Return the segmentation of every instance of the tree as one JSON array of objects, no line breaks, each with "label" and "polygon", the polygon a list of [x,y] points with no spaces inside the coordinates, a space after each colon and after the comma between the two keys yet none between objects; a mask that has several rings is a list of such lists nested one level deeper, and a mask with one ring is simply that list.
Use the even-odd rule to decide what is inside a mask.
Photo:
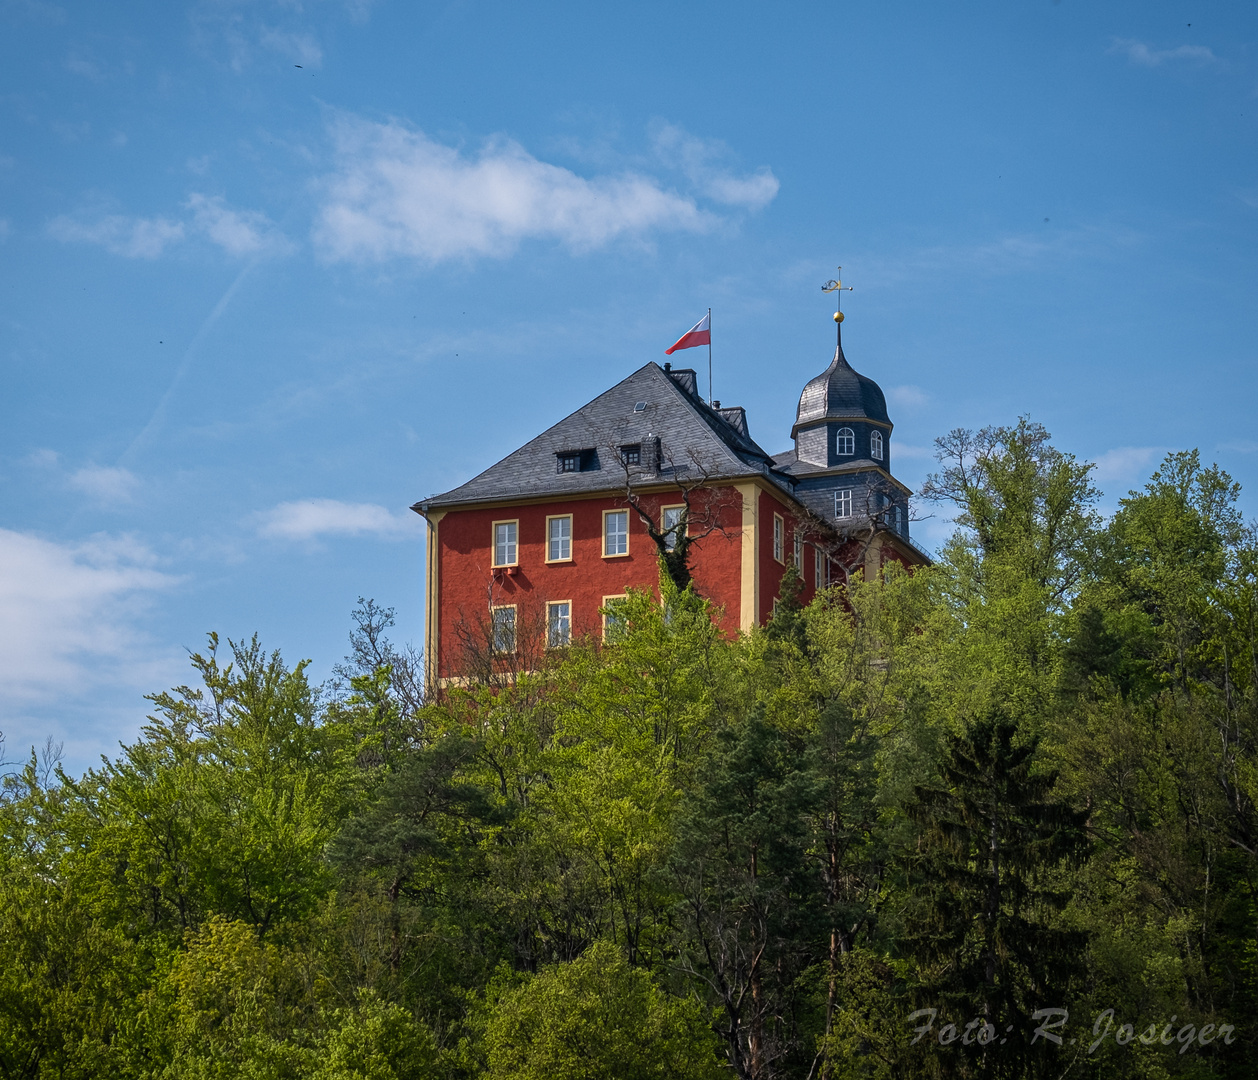
[{"label": "tree", "polygon": [[1042,1063],[1043,1046],[1030,1048],[1023,1036],[1036,1029],[1035,1009],[1061,1006],[1084,969],[1085,938],[1057,921],[1071,895],[1063,872],[1079,864],[1086,854],[1085,815],[1052,795],[1056,774],[1036,769],[1036,740],[1021,738],[1018,725],[1003,715],[976,719],[965,733],[948,737],[940,787],[919,786],[906,813],[920,827],[917,850],[910,858],[910,879],[904,948],[918,963],[916,995],[921,1006],[940,1012],[939,1025],[952,1021],[959,1029],[972,1018],[1002,1035],[1011,1026],[1020,1035],[1004,1043],[980,1039],[977,1046],[944,1048],[938,1061],[944,1068],[1007,1077],[1033,1076]]},{"label": "tree", "polygon": [[574,961],[548,968],[514,988],[504,991],[491,1006],[484,1031],[489,1080],[716,1080],[722,1074],[716,1043],[696,1001],[672,997],[656,986],[647,972],[631,967],[613,945],[599,941]]},{"label": "tree", "polygon": [[673,869],[682,896],[679,967],[720,1014],[715,1025],[723,1041],[730,1066],[742,1080],[763,1080],[791,1073],[811,1058],[804,1019],[807,993],[798,980],[811,961],[819,955],[824,923],[816,863],[809,858],[809,818],[820,796],[817,778],[800,742],[767,724],[758,711],[723,728],[679,814]]}]

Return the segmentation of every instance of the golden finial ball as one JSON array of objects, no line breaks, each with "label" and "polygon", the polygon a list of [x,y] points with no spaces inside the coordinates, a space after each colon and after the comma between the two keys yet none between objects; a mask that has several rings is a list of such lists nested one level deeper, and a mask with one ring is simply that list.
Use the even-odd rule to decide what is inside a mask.
[{"label": "golden finial ball", "polygon": [[844,319],[844,314],[841,312],[835,312],[833,318],[836,323],[841,323]]}]

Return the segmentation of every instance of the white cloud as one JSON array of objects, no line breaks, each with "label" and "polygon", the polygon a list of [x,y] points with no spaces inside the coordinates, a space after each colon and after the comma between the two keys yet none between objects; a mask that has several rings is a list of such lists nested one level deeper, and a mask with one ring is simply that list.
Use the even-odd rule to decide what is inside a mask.
[{"label": "white cloud", "polygon": [[659,123],[653,126],[653,145],[658,158],[680,169],[702,194],[720,203],[753,210],[762,208],[774,199],[780,188],[779,181],[766,166],[751,174],[739,176],[717,165],[717,161],[730,155],[729,149],[722,141],[703,139],[692,135],[676,125]]},{"label": "white cloud", "polygon": [[137,683],[146,686],[169,665],[169,657],[158,653],[137,624],[151,595],[176,583],[175,578],[157,569],[151,552],[131,539],[99,536],[83,543],[63,544],[0,527],[0,701],[31,701],[79,694],[100,683]]},{"label": "white cloud", "polygon": [[638,236],[660,229],[704,231],[717,222],[688,198],[662,189],[654,178],[630,172],[590,179],[535,158],[513,140],[491,139],[477,155],[466,155],[396,121],[380,124],[344,114],[331,125],[338,169],[319,183],[325,196],[314,229],[315,242],[328,259],[379,260],[405,255],[431,263],[457,258],[509,255],[523,239],[555,239],[578,251],[600,247],[621,236]]},{"label": "white cloud", "polygon": [[1157,50],[1143,42],[1133,39],[1115,39],[1109,52],[1125,54],[1132,64],[1151,68],[1157,67],[1166,62],[1182,60],[1202,64],[1210,64],[1220,62],[1218,58],[1209,47],[1198,45],[1182,45],[1173,49]]},{"label": "white cloud", "polygon": [[258,39],[263,46],[284,55],[305,68],[316,68],[321,66],[322,58],[322,49],[316,40],[309,34],[284,31],[263,26]]},{"label": "white cloud", "polygon": [[386,538],[414,535],[418,527],[418,518],[410,512],[394,514],[379,504],[348,503],[330,499],[308,499],[282,503],[259,516],[259,534],[270,539],[308,540],[327,535],[374,535]]},{"label": "white cloud", "polygon": [[63,242],[98,243],[112,253],[126,257],[154,259],[160,257],[168,247],[194,235],[204,236],[233,256],[244,256],[267,250],[275,252],[288,251],[291,246],[265,214],[257,211],[231,209],[221,197],[192,192],[184,204],[191,216],[186,222],[163,217],[147,218],[119,215],[106,215],[94,221],[63,215],[52,220],[48,226],[51,236]]},{"label": "white cloud", "polygon": [[1132,484],[1143,476],[1154,456],[1163,452],[1162,448],[1154,447],[1117,447],[1102,454],[1096,459],[1093,477],[1099,484]]},{"label": "white cloud", "polygon": [[247,255],[269,248],[276,249],[288,247],[287,242],[277,233],[273,224],[265,214],[255,211],[242,211],[229,209],[221,197],[192,193],[185,204],[193,213],[195,228],[233,255]]},{"label": "white cloud", "polygon": [[53,237],[64,242],[79,242],[99,244],[112,253],[131,258],[158,258],[169,245],[183,239],[185,232],[184,224],[164,218],[142,218],[119,215],[107,215],[90,224],[62,215],[52,220],[49,225],[49,231]]},{"label": "white cloud", "polygon": [[103,81],[103,77],[99,64],[73,55],[65,58],[63,62],[64,69],[72,73],[86,78],[97,83]]},{"label": "white cloud", "polygon": [[914,385],[904,385],[889,388],[887,395],[894,405],[905,408],[915,408],[927,404],[928,396],[921,388]]},{"label": "white cloud", "polygon": [[70,487],[100,502],[120,503],[130,501],[139,485],[138,479],[126,468],[91,465],[87,465],[79,469],[68,477],[67,482]]}]

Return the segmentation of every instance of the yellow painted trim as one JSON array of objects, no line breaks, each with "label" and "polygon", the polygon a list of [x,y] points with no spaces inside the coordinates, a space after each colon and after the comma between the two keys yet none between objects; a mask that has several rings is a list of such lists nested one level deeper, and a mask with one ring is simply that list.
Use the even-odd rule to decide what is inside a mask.
[{"label": "yellow painted trim", "polygon": [[736,489],[742,498],[741,571],[739,627],[746,633],[755,627],[757,619],[759,584],[759,550],[757,522],[757,511],[760,486],[753,482],[737,485]]},{"label": "yellow painted trim", "polygon": [[493,640],[496,634],[496,628],[493,623],[494,614],[500,610],[511,610],[513,614],[512,628],[513,638],[513,646],[511,650],[503,650],[504,654],[514,655],[518,650],[518,635],[519,629],[517,604],[502,604],[498,605],[491,605],[491,620],[490,625],[491,649],[494,654],[499,653]]},{"label": "yellow painted trim", "polygon": [[[574,540],[573,514],[559,514],[557,515],[548,515],[546,519],[544,544],[546,557],[544,561],[549,564],[573,562],[573,557],[572,553]],[[554,559],[550,558],[550,521],[567,518],[569,522],[569,554],[566,558]]]},{"label": "yellow painted trim", "polygon": [[608,614],[607,609],[609,601],[627,599],[627,593],[623,593],[604,596],[602,604],[600,605],[602,613],[602,632],[603,640],[606,640],[608,621]]},{"label": "yellow painted trim", "polygon": [[[620,498],[624,498],[624,486],[618,488],[587,492],[561,493],[525,498],[512,497],[446,506],[433,509],[429,513],[443,513],[482,510],[505,506],[512,508],[520,506]],[[669,482],[634,485],[635,494],[677,493],[678,486]],[[715,479],[706,487],[736,486],[737,476],[723,479]],[[422,515],[423,511],[415,510]]]},{"label": "yellow painted trim", "polygon": [[871,540],[865,554],[864,579],[867,583],[880,580],[882,563],[881,552],[883,537],[883,533],[877,533]]},{"label": "yellow painted trim", "polygon": [[565,642],[565,646],[571,643],[573,610],[571,600],[546,601],[546,648],[550,648],[565,647],[563,646],[552,646],[550,642],[550,608],[557,606],[566,605],[568,608],[568,618],[569,622],[568,633],[568,642]]},{"label": "yellow painted trim", "polygon": [[[601,542],[602,558],[607,559],[627,558],[630,553],[630,533],[631,519],[629,509],[615,509],[602,511],[602,525]],[[612,514],[624,514],[626,522],[625,539],[625,551],[611,554],[607,553],[607,517]]]},{"label": "yellow painted trim", "polygon": [[438,526],[446,511],[434,511],[425,517],[428,526],[425,628],[425,677],[426,687],[429,692],[439,684],[439,570],[440,566]]},{"label": "yellow painted trim", "polygon": [[[519,553],[521,542],[519,523],[519,518],[515,519],[499,519],[491,522],[491,539],[490,543],[491,565],[492,569],[500,569],[519,565]],[[512,524],[516,525],[515,560],[501,564],[496,562],[497,551],[496,530],[498,525]]]},{"label": "yellow painted trim", "polygon": [[[685,510],[685,503],[679,504],[666,504],[660,506],[660,512],[659,527],[662,532],[664,529],[664,518],[666,511],[674,509],[681,510]],[[690,523],[688,518],[687,520],[686,535],[689,535]]]}]

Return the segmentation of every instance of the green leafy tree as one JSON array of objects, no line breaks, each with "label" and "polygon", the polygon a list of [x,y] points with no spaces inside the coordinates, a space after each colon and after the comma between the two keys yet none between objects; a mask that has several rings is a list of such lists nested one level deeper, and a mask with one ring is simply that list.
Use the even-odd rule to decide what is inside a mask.
[{"label": "green leafy tree", "polygon": [[723,728],[680,812],[673,866],[682,900],[678,910],[682,928],[680,966],[720,1015],[716,1024],[732,1069],[745,1080],[766,1080],[806,1065],[811,1056],[805,1015],[810,1005],[799,977],[823,952],[824,923],[816,862],[809,857],[809,816],[815,811],[820,793],[817,775],[801,741],[773,727],[756,712]]},{"label": "green leafy tree", "polygon": [[547,968],[518,987],[504,991],[493,1004],[485,1024],[486,1076],[492,1080],[716,1080],[722,1073],[716,1041],[696,1000],[672,997],[657,986],[647,972],[630,966],[616,947],[600,941],[572,962]]}]

